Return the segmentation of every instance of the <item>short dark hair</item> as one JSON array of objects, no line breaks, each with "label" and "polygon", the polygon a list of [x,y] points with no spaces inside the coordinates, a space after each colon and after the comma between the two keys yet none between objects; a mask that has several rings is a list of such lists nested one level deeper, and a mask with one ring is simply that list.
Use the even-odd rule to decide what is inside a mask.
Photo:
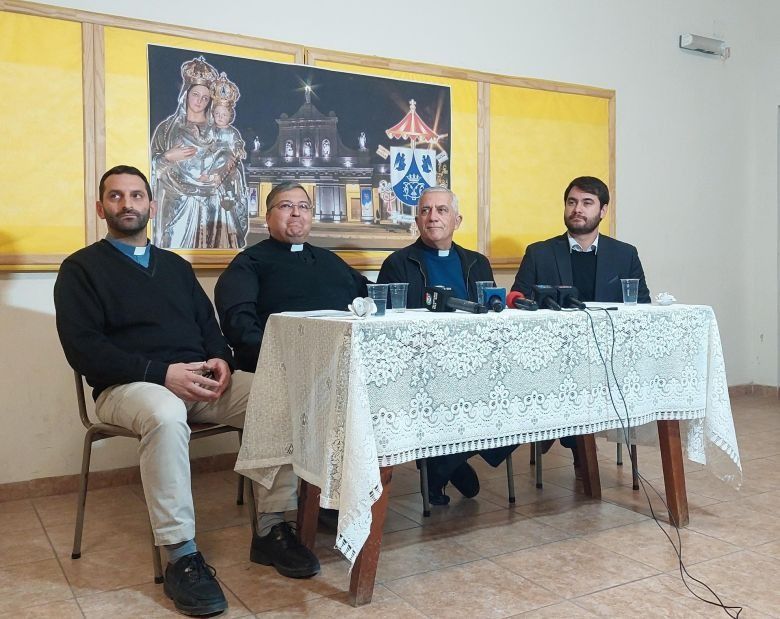
[{"label": "short dark hair", "polygon": [[136,176],[142,179],[150,201],[153,200],[151,187],[145,175],[140,170],[135,167],[127,165],[117,165],[105,172],[101,178],[99,184],[99,200],[102,201],[105,188],[105,182],[108,177],[115,175],[127,174]]},{"label": "short dark hair", "polygon": [[601,206],[608,205],[610,198],[608,188],[605,183],[596,177],[584,176],[573,179],[569,184],[564,193],[564,203],[566,203],[571,189],[575,187],[584,192],[592,194],[597,196]]},{"label": "short dark hair", "polygon": [[296,189],[302,190],[306,195],[308,200],[312,201],[307,191],[300,183],[293,181],[285,181],[273,187],[266,199],[266,210],[269,210],[273,201],[278,194]]}]

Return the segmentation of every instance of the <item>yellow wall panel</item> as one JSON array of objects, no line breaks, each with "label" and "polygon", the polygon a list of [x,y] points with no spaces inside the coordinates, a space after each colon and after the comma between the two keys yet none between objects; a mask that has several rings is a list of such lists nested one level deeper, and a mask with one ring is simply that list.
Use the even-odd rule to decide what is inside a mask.
[{"label": "yellow wall panel", "polygon": [[2,212],[0,231],[0,254],[21,255],[67,254],[83,246],[85,237],[84,218],[82,57],[81,24],[0,11],[0,87],[5,94],[0,100],[0,116],[3,129],[3,144],[0,150],[0,208]]},{"label": "yellow wall panel", "polygon": [[463,217],[463,222],[455,237],[456,242],[470,249],[477,249],[477,184],[478,180],[477,157],[477,82],[428,75],[417,73],[326,61],[317,61],[315,66],[360,74],[374,75],[404,80],[447,85],[451,86],[451,148],[449,165],[452,190],[458,195],[460,212]]},{"label": "yellow wall panel", "polygon": [[[574,177],[586,175],[599,177],[609,185],[610,174],[609,131],[609,100],[604,98],[491,84],[490,95],[490,258],[520,257],[530,243],[563,233],[563,191]],[[610,212],[599,229],[608,233]]]}]

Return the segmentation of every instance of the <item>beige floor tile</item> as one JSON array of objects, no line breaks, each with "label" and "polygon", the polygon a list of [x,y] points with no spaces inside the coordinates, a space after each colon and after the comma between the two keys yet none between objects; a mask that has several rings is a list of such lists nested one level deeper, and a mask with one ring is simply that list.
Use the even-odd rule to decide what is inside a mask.
[{"label": "beige floor tile", "polygon": [[564,539],[569,536],[566,532],[508,510],[502,510],[462,522],[448,530],[445,523],[437,528],[446,538],[468,549],[482,557],[487,558]]},{"label": "beige floor tile", "polygon": [[750,496],[739,502],[743,506],[774,516],[780,515],[780,491],[771,491],[764,493]]},{"label": "beige floor tile", "polygon": [[[650,517],[651,513],[650,505],[659,519],[668,522],[668,511],[664,504],[666,500],[665,490],[662,478],[645,482],[646,495],[640,482],[640,489],[636,491],[627,486],[607,488],[602,491],[602,500]],[[688,491],[687,495],[689,510],[714,504],[721,501]],[[648,495],[651,501],[648,505]]]},{"label": "beige floor tile", "polygon": [[407,468],[396,466],[393,470],[393,475],[390,488],[390,496],[398,496],[406,494],[420,493],[420,478],[419,473],[416,469],[411,471]]},{"label": "beige floor tile", "polygon": [[722,610],[717,610],[696,598],[686,590],[679,578],[667,575],[659,575],[615,587],[577,598],[574,603],[601,617],[621,616],[629,613],[633,616],[642,617],[682,617],[693,619],[700,618],[702,619],[726,615]]},{"label": "beige floor tile", "polygon": [[476,562],[387,582],[386,586],[424,614],[433,617],[451,617],[460,619],[470,616],[483,618],[504,617],[559,602],[560,598],[549,591],[519,576],[508,577],[507,572],[491,561],[482,560]]},{"label": "beige floor tile", "polygon": [[480,558],[479,554],[459,544],[450,537],[442,537],[433,539],[421,538],[419,531],[411,530],[388,534],[383,537],[382,546],[377,572],[377,582],[384,582],[464,563],[474,561]]},{"label": "beige floor tile", "polygon": [[227,527],[210,531],[203,531],[196,534],[196,541],[199,549],[208,563],[214,567],[219,569],[227,566],[247,562],[249,555],[252,536],[250,524]]},{"label": "beige floor tile", "polygon": [[729,602],[747,606],[760,612],[776,617],[780,614],[780,561],[752,551],[742,551],[737,553],[704,562],[693,567],[690,571],[692,575],[706,583],[722,598],[728,598]]},{"label": "beige floor tile", "polygon": [[54,558],[55,554],[43,529],[40,527],[31,529],[11,532],[3,531],[0,541],[0,565],[6,566],[37,561],[50,558]]},{"label": "beige floor tile", "polygon": [[730,543],[745,548],[755,546],[780,539],[780,519],[770,515],[742,505],[738,502],[726,502],[691,510],[689,529]]},{"label": "beige floor tile", "polygon": [[392,509],[388,509],[386,515],[383,531],[385,534],[388,533],[397,531],[406,530],[420,526],[418,523]]},{"label": "beige floor tile", "polygon": [[[677,553],[667,538],[655,522],[644,521],[637,523],[615,528],[585,536],[582,539],[632,559],[648,565],[660,571],[665,572],[676,569],[679,564]],[[688,529],[679,529],[682,546],[682,558],[686,566],[739,551],[738,547]],[[663,523],[664,529],[678,549],[677,529]]]},{"label": "beige floor tile", "polygon": [[0,531],[6,534],[24,531],[37,530],[42,531],[41,523],[31,501],[27,500],[14,500],[16,501],[0,502]]},{"label": "beige floor tile", "polygon": [[325,619],[339,619],[352,617],[397,619],[400,617],[412,619],[418,618],[422,619],[427,617],[415,609],[401,598],[379,584],[374,590],[371,604],[355,608],[349,605],[348,593],[305,601],[297,605],[277,609],[257,614],[257,618],[268,619],[284,619],[298,617],[315,617]]},{"label": "beige floor tile", "polygon": [[572,598],[634,580],[657,574],[656,569],[577,538],[552,543],[541,547],[524,550],[493,558],[495,563],[538,584],[564,598]]},{"label": "beige floor tile", "polygon": [[751,460],[743,463],[743,475],[750,483],[764,490],[780,490],[780,456],[772,456],[770,457]]},{"label": "beige floor tile", "polygon": [[20,564],[12,566],[4,566],[0,568],[0,612],[5,612],[33,605],[39,605],[51,602],[69,600],[74,597],[56,559],[47,559],[37,562]]},{"label": "beige floor tile", "polygon": [[743,475],[743,483],[738,490],[718,478],[709,470],[701,470],[686,475],[686,491],[721,501],[741,500],[745,497],[773,489],[765,484],[754,482],[748,475]]},{"label": "beige floor tile", "polygon": [[644,516],[627,509],[602,501],[584,498],[577,500],[572,497],[565,497],[560,499],[518,507],[518,511],[524,514],[535,518],[542,523],[559,529],[574,535],[582,535],[623,525],[644,520]]},{"label": "beige floor tile", "polygon": [[78,604],[75,600],[69,600],[67,601],[61,601],[28,607],[21,609],[17,609],[10,613],[15,619],[83,619],[83,614]]},{"label": "beige floor tile", "polygon": [[[340,583],[340,577],[323,578],[319,575],[308,579],[291,579],[279,575],[274,568],[246,562],[241,564],[233,565],[220,569],[218,577],[241,601],[245,606],[255,613],[288,606],[298,605],[308,600],[343,593],[347,588],[346,583]],[[335,563],[328,569],[334,573],[342,569]],[[340,584],[331,584],[330,580],[339,580]]]},{"label": "beige floor tile", "polygon": [[447,489],[452,500],[448,506],[431,506],[431,517],[423,517],[422,496],[418,493],[389,498],[389,506],[396,512],[412,521],[425,526],[432,526],[447,520],[464,518],[499,510],[504,508],[479,495],[472,499],[466,499],[459,495],[458,491]]},{"label": "beige floor tile", "polygon": [[771,542],[753,547],[752,546],[751,550],[758,553],[765,555],[777,560],[780,560],[780,540]]},{"label": "beige floor tile", "polygon": [[[527,475],[514,475],[515,498],[515,505],[524,505],[543,500],[548,500],[570,495],[574,493],[573,489],[562,487],[548,481],[544,482],[542,490],[535,487],[535,479]],[[484,480],[481,484],[480,495],[498,505],[509,506],[507,481],[506,477]]]},{"label": "beige floor tile", "polygon": [[[83,529],[81,551],[83,555],[93,552],[104,550],[114,550],[118,551],[139,546],[151,547],[151,535],[147,513],[143,512],[126,515],[113,518],[95,515],[86,517]],[[45,527],[58,556],[69,561],[72,552],[75,524],[62,524]]]},{"label": "beige floor tile", "polygon": [[[130,586],[152,583],[154,578],[154,571],[150,544],[121,549],[110,549],[83,553],[80,559],[61,558],[62,568],[76,596],[79,597]],[[166,559],[163,552],[163,566]]]},{"label": "beige floor tile", "polygon": [[562,602],[528,612],[513,616],[513,618],[522,619],[554,619],[587,618],[597,616],[582,608],[581,608],[570,602]]},{"label": "beige floor tile", "polygon": [[[139,585],[77,598],[86,619],[102,619],[110,617],[112,619],[130,619],[158,617],[181,617],[173,603],[164,593],[163,585],[150,584]],[[223,586],[223,590],[228,602],[228,612],[219,615],[220,619],[236,619],[252,615],[241,603],[234,594]]]},{"label": "beige floor tile", "polygon": [[[147,513],[146,506],[129,485],[117,487],[89,490],[87,494],[85,520],[104,519],[108,520],[130,514],[137,514],[142,515]],[[33,499],[33,503],[45,528],[60,525],[72,525],[76,523],[77,501],[77,493],[71,493]]]},{"label": "beige floor tile", "polygon": [[751,434],[747,435],[740,432],[738,435],[738,442],[741,460],[745,462],[755,459],[773,456],[780,455],[780,431],[767,431],[763,424],[760,424],[756,434]]}]

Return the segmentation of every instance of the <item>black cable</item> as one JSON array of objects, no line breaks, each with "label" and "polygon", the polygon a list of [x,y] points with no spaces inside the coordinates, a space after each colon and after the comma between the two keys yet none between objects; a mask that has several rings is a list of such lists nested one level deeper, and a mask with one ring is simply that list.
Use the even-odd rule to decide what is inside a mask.
[{"label": "black cable", "polygon": [[[614,365],[614,350],[616,339],[614,320],[605,308],[595,307],[590,307],[583,310],[588,317],[596,348],[605,370],[608,393],[612,407],[621,425],[625,444],[630,451],[630,417],[626,401],[615,372]],[[690,574],[684,564],[682,557],[682,542],[678,525],[670,515],[670,521],[677,535],[677,546],[656,516],[646,485],[650,487],[659,498],[669,514],[668,505],[661,494],[639,471],[638,458],[631,461],[647,501],[652,518],[674,549],[678,560],[681,579],[683,583],[693,596],[706,603],[723,609],[730,618],[738,619],[743,609],[741,606],[727,606],[716,592],[708,585]],[[599,345],[593,318],[589,310],[603,310],[609,320],[611,328],[610,368],[608,368],[606,361]],[[626,414],[625,424],[619,412],[614,400],[611,387],[609,373],[610,369]],[[704,598],[694,591],[686,580],[686,576],[691,580],[704,587],[716,598],[717,602]]]}]

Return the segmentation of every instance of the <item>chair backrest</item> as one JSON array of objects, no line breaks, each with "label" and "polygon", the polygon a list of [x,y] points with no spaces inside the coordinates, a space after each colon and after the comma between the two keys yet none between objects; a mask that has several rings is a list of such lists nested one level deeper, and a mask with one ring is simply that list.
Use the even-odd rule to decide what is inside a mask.
[{"label": "chair backrest", "polygon": [[88,429],[93,425],[88,416],[85,395],[82,375],[74,370],[74,374],[79,413],[83,425]]}]

